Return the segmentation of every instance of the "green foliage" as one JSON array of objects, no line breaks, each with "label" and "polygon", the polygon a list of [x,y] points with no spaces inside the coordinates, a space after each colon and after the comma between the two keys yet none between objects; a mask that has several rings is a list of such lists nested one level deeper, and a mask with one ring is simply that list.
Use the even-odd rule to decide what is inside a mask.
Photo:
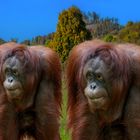
[{"label": "green foliage", "polygon": [[57,52],[58,52],[62,61],[62,62],[66,62],[65,61],[70,51],[73,47],[81,42],[82,42],[91,38],[91,34],[90,33],[86,28],[84,21],[83,22],[81,11],[76,7],[73,6],[67,10],[62,11],[62,13],[60,13],[57,26],[57,30],[52,41],[49,42],[51,43],[47,44],[52,48]]},{"label": "green foliage", "polygon": [[104,36],[103,40],[107,42],[113,42],[117,41],[117,37],[114,35],[108,34]]},{"label": "green foliage", "polygon": [[124,42],[135,43],[140,45],[140,22],[132,23],[134,22],[128,22],[126,26],[120,31],[118,36],[119,40]]},{"label": "green foliage", "polygon": [[0,44],[2,44],[6,42],[6,41],[0,38]]},{"label": "green foliage", "polygon": [[52,39],[53,39],[54,33],[52,33],[54,32],[50,33],[47,35],[42,36],[40,35],[36,36],[30,40],[28,39],[21,42],[21,44],[30,45],[43,45],[47,46]]}]

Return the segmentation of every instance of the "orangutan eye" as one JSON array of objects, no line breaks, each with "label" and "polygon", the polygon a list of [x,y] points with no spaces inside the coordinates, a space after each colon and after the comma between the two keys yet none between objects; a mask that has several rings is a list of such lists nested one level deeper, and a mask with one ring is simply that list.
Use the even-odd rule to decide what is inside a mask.
[{"label": "orangutan eye", "polygon": [[13,70],[13,74],[14,76],[18,76],[18,71],[17,70]]},{"label": "orangutan eye", "polygon": [[99,74],[96,75],[97,80],[102,81],[103,81],[103,76]]},{"label": "orangutan eye", "polygon": [[93,78],[93,76],[94,76],[92,72],[88,71],[86,74],[86,79],[90,79],[89,80]]}]

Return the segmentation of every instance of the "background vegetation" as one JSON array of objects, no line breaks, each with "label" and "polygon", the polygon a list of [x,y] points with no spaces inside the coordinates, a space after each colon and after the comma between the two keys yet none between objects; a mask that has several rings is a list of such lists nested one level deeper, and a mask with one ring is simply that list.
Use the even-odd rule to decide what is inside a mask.
[{"label": "background vegetation", "polygon": [[[43,36],[39,35],[29,40],[28,39],[21,42],[18,43],[20,43],[28,45],[44,45],[49,47],[55,50],[60,56],[62,62],[63,64],[66,60],[68,56],[71,49],[76,45],[86,40],[98,38],[108,42],[125,42],[134,43],[140,45],[140,22],[136,22],[130,21],[125,25],[120,25],[120,24],[117,18],[113,17],[105,17],[103,18],[95,12],[93,11],[86,13],[82,12],[78,7],[73,6],[65,10],[64,10],[59,14],[57,27],[56,32],[53,32]],[[0,39],[0,44],[5,43],[3,42],[7,42],[1,38]],[[18,39],[12,38],[10,41],[18,42]]]},{"label": "background vegetation", "polygon": [[59,16],[58,20],[57,29],[52,40],[48,43],[48,46],[54,49],[60,56],[62,62],[65,62],[66,59],[69,53],[69,52],[73,47],[74,46],[85,40],[91,39],[91,33],[86,29],[86,25],[82,18],[82,15],[79,9],[75,7],[72,7],[67,10],[64,10]]}]

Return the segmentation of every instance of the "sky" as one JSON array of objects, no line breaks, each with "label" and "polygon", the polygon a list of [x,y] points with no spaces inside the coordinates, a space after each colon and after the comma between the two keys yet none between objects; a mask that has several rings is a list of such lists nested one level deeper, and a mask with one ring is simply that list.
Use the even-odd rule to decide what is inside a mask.
[{"label": "sky", "polygon": [[47,35],[48,33],[55,32],[56,30],[58,19],[59,13],[63,12],[62,11],[67,9],[72,6],[77,6],[81,11],[86,12],[90,11],[91,12],[93,11],[100,15],[100,17],[114,17],[118,19],[120,24],[124,25],[129,21],[133,21],[135,22],[140,21],[140,0],[0,0],[0,38],[1,38],[7,41],[11,40],[11,38],[15,38],[19,40],[17,41],[22,41],[26,39],[31,39],[36,36],[41,35]]}]

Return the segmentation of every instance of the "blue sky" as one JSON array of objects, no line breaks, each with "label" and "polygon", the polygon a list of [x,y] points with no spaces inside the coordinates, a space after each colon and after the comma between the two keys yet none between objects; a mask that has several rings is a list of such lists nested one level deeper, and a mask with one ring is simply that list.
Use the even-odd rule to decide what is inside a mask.
[{"label": "blue sky", "polygon": [[136,22],[136,21],[140,21],[140,0],[0,0],[0,38],[2,38],[7,41],[11,39],[12,38],[16,38],[20,41],[24,40],[25,39],[30,39],[38,35],[45,35],[52,32],[55,32],[57,24],[58,18],[59,13],[73,5],[77,6],[79,9],[85,12],[91,11],[95,11],[97,13],[102,17],[114,17],[118,18],[119,22],[124,25],[125,24],[130,20]]}]

